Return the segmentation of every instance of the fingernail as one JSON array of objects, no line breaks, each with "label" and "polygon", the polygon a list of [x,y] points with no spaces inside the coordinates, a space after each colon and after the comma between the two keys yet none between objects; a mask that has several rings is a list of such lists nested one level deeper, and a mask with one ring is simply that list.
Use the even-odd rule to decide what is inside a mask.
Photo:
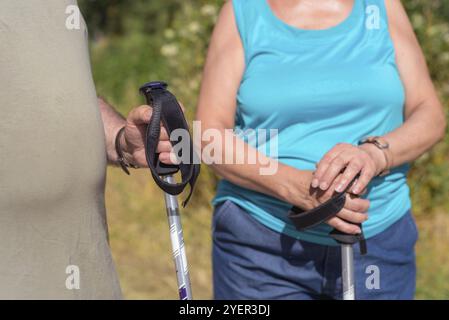
[{"label": "fingernail", "polygon": [[322,182],[320,185],[320,187],[322,190],[326,190],[328,186],[326,182]]},{"label": "fingernail", "polygon": [[344,185],[345,184],[341,183],[337,186],[336,191],[338,192],[342,192],[343,190]]},{"label": "fingernail", "polygon": [[317,180],[316,178],[312,180],[312,186],[313,188],[317,188],[319,184],[318,178]]},{"label": "fingernail", "polygon": [[360,234],[361,233],[361,229],[357,227],[355,228],[354,229],[354,234]]},{"label": "fingernail", "polygon": [[351,192],[355,194],[358,194],[360,192],[360,188],[357,186],[355,187],[353,187]]}]

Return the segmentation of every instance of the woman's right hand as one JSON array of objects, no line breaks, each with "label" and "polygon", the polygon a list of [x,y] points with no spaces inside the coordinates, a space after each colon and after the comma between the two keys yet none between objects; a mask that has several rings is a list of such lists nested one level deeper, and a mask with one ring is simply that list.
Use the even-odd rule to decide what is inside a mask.
[{"label": "woman's right hand", "polygon": [[[361,233],[361,228],[357,224],[362,223],[368,219],[367,211],[368,211],[370,204],[369,200],[360,198],[361,197],[347,193],[344,208],[334,217],[328,220],[327,223],[334,228],[345,233],[352,234],[357,234]],[[297,192],[301,192],[303,196],[300,201],[302,203],[292,203],[295,205],[305,210],[310,210],[320,205],[332,197],[338,184],[339,179],[335,179],[332,185],[325,191],[318,188],[314,188],[310,185],[313,179],[313,172],[307,172],[307,179],[310,179],[308,185],[308,190],[297,190]]]}]

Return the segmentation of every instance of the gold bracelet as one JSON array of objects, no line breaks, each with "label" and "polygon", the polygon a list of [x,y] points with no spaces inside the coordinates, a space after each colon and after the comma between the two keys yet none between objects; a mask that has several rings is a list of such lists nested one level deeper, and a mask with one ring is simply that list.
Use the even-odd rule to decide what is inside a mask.
[{"label": "gold bracelet", "polygon": [[388,155],[389,148],[389,144],[386,140],[381,137],[377,136],[370,136],[372,137],[367,137],[363,139],[359,142],[359,145],[366,143],[369,143],[374,145],[379,149],[381,150],[384,155],[386,162],[386,168],[379,173],[378,176],[384,176],[390,173],[390,168],[392,164]]}]

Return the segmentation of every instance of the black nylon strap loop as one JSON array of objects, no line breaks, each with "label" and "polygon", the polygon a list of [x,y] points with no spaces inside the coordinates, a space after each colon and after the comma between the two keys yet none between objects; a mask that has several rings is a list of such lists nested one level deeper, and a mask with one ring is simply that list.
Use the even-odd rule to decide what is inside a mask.
[{"label": "black nylon strap loop", "polygon": [[[344,191],[336,194],[328,200],[317,207],[307,211],[295,206],[290,209],[288,216],[297,229],[301,231],[311,228],[323,223],[337,215],[344,207],[346,199],[346,194],[360,175],[358,174],[351,182]],[[363,232],[357,235],[351,235],[343,233],[337,230],[333,230],[330,234],[331,237],[338,242],[344,244],[352,244],[360,242],[361,255],[367,252],[366,243]]]},{"label": "black nylon strap loop", "polygon": [[346,196],[347,191],[351,188],[355,181],[359,176],[358,174],[346,188],[343,192],[337,193],[332,197],[317,207],[307,211],[295,206],[290,210],[289,215],[290,219],[298,230],[302,230],[310,228],[322,223],[335,216],[338,212],[342,210],[345,204]]},{"label": "black nylon strap loop", "polygon": [[[172,195],[179,195],[189,183],[190,187],[190,191],[182,206],[186,206],[192,194],[195,183],[200,172],[200,165],[194,162],[195,158],[192,139],[190,134],[188,125],[181,108],[175,97],[166,88],[166,84],[162,82],[152,82],[143,86],[140,91],[145,95],[148,105],[152,106],[153,110],[152,116],[147,127],[146,135],[145,150],[147,162],[154,180],[163,191]],[[157,149],[161,128],[161,122],[162,122],[169,136],[174,130],[179,129],[186,130],[187,134],[183,136],[189,140],[181,142],[189,146],[190,155],[188,161],[184,163],[181,156],[181,163],[174,165],[165,165],[160,163]],[[179,171],[181,172],[181,182],[172,184],[165,181],[160,177],[173,174]],[[171,142],[173,146],[182,141]]]}]

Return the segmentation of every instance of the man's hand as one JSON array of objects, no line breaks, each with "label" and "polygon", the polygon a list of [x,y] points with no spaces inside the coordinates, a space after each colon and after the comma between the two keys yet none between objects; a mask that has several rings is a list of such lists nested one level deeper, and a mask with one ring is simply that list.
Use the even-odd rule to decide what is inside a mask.
[{"label": "man's hand", "polygon": [[[119,144],[123,155],[127,163],[140,167],[148,167],[145,154],[145,142],[146,128],[150,121],[152,113],[152,108],[147,105],[143,105],[132,110],[126,119],[101,97],[98,97],[98,103],[104,127],[108,163],[118,165],[118,156],[116,149],[116,143],[117,135],[122,128],[125,127],[124,134],[121,134]],[[157,148],[157,152],[159,156],[160,161],[166,164],[171,164],[175,163],[171,159],[177,160],[171,153],[172,147],[166,130],[161,123],[160,141]],[[184,112],[184,106],[180,103],[180,107]]]},{"label": "man's hand", "polygon": [[[147,105],[142,105],[132,110],[129,114],[126,120],[125,131],[121,138],[120,144],[127,160],[131,163],[139,167],[148,167],[145,154],[145,139],[146,129],[152,114],[152,109]],[[166,129],[161,125],[160,141],[158,145],[157,152],[160,153],[159,157],[160,161],[167,164],[171,164],[170,155],[172,148]]]}]

